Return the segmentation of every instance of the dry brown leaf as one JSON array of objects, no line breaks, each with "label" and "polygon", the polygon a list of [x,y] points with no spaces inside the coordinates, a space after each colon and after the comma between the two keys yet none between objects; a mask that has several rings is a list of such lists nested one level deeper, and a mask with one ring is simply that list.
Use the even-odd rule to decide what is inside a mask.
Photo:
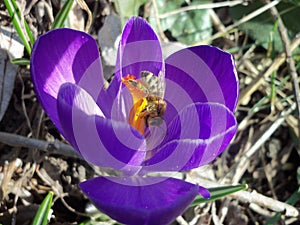
[{"label": "dry brown leaf", "polygon": [[13,91],[15,78],[17,73],[18,66],[12,64],[9,60],[16,58],[21,58],[23,55],[24,47],[21,43],[16,34],[12,28],[4,27],[0,27],[0,122],[7,108]]},{"label": "dry brown leaf", "polygon": [[68,19],[70,27],[70,28],[82,31],[85,31],[85,24],[83,12],[81,8],[75,0],[70,11],[68,15]]}]

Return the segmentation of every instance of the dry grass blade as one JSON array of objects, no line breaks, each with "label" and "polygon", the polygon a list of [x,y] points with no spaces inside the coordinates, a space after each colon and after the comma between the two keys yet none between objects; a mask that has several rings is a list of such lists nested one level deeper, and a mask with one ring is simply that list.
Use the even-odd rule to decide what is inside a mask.
[{"label": "dry grass blade", "polygon": [[210,9],[224,7],[232,7],[237,5],[242,4],[246,1],[242,0],[235,0],[233,1],[228,1],[212,3],[208,4],[204,4],[194,5],[183,7],[179,9],[166,13],[159,15],[160,20],[161,19],[166,18],[173,15],[179,14],[179,13],[193,10],[206,9]]},{"label": "dry grass blade", "polygon": [[245,16],[235,23],[226,27],[225,30],[219,32],[215,34],[208,40],[202,40],[202,41],[195,44],[193,45],[199,45],[203,43],[210,43],[211,41],[221,37],[225,35],[233,29],[246,22],[258,16],[272,7],[276,5],[280,2],[279,0],[275,0],[270,3],[254,11],[246,16]]},{"label": "dry grass blade", "polygon": [[84,0],[76,0],[79,6],[87,13],[88,17],[86,24],[85,32],[86,31],[87,32],[89,31],[92,24],[93,17],[91,12],[89,8]]},{"label": "dry grass blade", "polygon": [[[282,41],[286,56],[286,62],[288,67],[289,73],[290,73],[292,78],[293,90],[296,103],[296,107],[298,116],[298,128],[299,132],[297,133],[300,133],[300,90],[298,82],[298,76],[296,70],[295,62],[293,58],[292,57],[292,51],[290,41],[289,39],[287,30],[276,7],[271,7],[270,9],[270,13],[272,17],[274,22],[278,21],[278,30]],[[270,4],[270,0],[264,0],[263,2],[267,3],[265,4]],[[299,141],[298,150],[300,150],[300,143]]]},{"label": "dry grass blade", "polygon": [[[278,70],[279,67],[284,63],[286,58],[286,54],[285,52],[281,52],[275,59],[269,68],[263,73],[262,73],[255,78],[246,88],[242,89],[240,93],[239,104],[244,101],[244,99],[250,97],[248,96],[252,95],[255,90],[264,82],[264,78],[266,78],[270,76],[274,71]],[[296,49],[300,44],[300,35],[297,35],[292,41],[290,46],[291,50],[292,51]]]},{"label": "dry grass blade", "polygon": [[285,120],[288,115],[294,110],[296,105],[294,104],[287,110],[282,112],[274,122],[270,122],[270,126],[261,134],[259,139],[245,152],[234,167],[235,169],[231,171],[231,175],[233,176],[232,181],[234,183],[238,183],[241,178],[249,166],[250,162],[250,159],[259,149],[282,124]]},{"label": "dry grass blade", "polygon": [[293,206],[290,205],[271,198],[258,193],[255,191],[249,192],[245,191],[241,191],[236,193],[231,196],[234,198],[236,198],[243,202],[248,203],[256,204],[263,207],[267,208],[275,212],[279,212],[283,213],[287,216],[292,217],[298,217],[300,214],[299,215],[299,210]]},{"label": "dry grass blade", "polygon": [[1,184],[1,188],[0,195],[1,202],[6,196],[6,195],[10,193],[11,189],[11,188],[9,185],[9,184],[12,179],[12,177],[16,169],[20,167],[22,165],[22,161],[18,158],[13,161],[9,163],[9,165],[5,167],[5,169]]},{"label": "dry grass blade", "polygon": [[160,23],[160,18],[158,10],[158,6],[157,5],[156,0],[152,0],[153,7],[155,15],[156,24],[158,29],[159,34],[161,38],[164,42],[168,42],[168,39],[164,33]]}]

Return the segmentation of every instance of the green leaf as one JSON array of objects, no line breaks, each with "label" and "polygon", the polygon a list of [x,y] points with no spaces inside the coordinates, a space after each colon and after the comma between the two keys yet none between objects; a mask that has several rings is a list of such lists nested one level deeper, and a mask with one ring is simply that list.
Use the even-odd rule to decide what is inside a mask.
[{"label": "green leaf", "polygon": [[[251,38],[257,42],[262,43],[262,46],[266,49],[268,49],[268,41],[271,33],[273,33],[274,51],[279,52],[283,50],[282,43],[280,36],[277,30],[278,29],[274,30],[274,24],[268,11],[267,11],[247,22],[240,25],[239,28],[250,35]],[[280,2],[276,7],[278,10],[286,27],[291,38],[292,38],[299,32],[300,28],[300,23],[295,18],[299,17],[300,11],[300,6],[290,3]],[[230,14],[235,21],[239,20],[244,16],[263,6],[263,5],[259,0],[247,6],[240,5],[230,8]]]},{"label": "green leaf", "polygon": [[210,199],[205,199],[200,196],[197,196],[191,206],[200,205],[198,204],[204,203],[211,202],[222,198],[239,191],[244,190],[248,188],[247,184],[241,184],[243,185],[227,186],[212,188],[208,188],[208,191],[209,189],[211,195]]},{"label": "green leaf", "polygon": [[300,4],[300,0],[284,0],[284,2],[287,2],[295,4]]},{"label": "green leaf", "polygon": [[[27,39],[27,35],[32,44],[34,43],[34,40],[32,34],[29,29],[29,27],[25,19],[26,18],[21,18],[21,13],[19,9],[17,4],[16,4],[15,0],[4,0],[4,3],[8,11],[9,15],[12,20],[14,26],[27,51],[30,56],[31,54],[31,47]],[[24,29],[25,27],[25,31]]]},{"label": "green leaf", "polygon": [[138,16],[139,8],[144,4],[150,0],[126,0],[128,1],[120,0],[115,0],[116,9],[119,14],[121,19],[122,27],[123,27],[125,23],[130,17],[134,16]]},{"label": "green leaf", "polygon": [[47,225],[48,221],[48,218],[52,203],[53,196],[53,192],[50,191],[43,201],[38,210],[36,214],[32,223],[32,225]]},{"label": "green leaf", "polygon": [[67,0],[60,11],[58,13],[55,18],[51,28],[52,29],[60,28],[64,27],[64,24],[72,7],[74,0]]},{"label": "green leaf", "polygon": [[[29,27],[28,23],[26,22],[25,18],[23,18],[23,22],[25,27],[26,32],[32,45],[33,45],[35,40],[34,39]],[[16,4],[15,0],[11,0],[13,5],[17,12],[20,19],[21,19],[21,13],[19,9],[17,4]]]},{"label": "green leaf", "polygon": [[12,59],[11,62],[12,64],[19,65],[30,65],[30,59],[24,58],[15,58],[17,59]]},{"label": "green leaf", "polygon": [[[170,31],[173,37],[177,39],[180,42],[189,45],[191,45],[202,40],[209,39],[212,33],[212,26],[209,11],[208,9],[197,9],[199,10],[194,10],[182,12],[178,14],[172,15],[169,16],[160,20],[161,26],[163,31]],[[183,0],[168,1],[162,0],[156,0],[159,14],[163,14],[180,8],[186,2]],[[189,5],[197,5],[207,3],[212,1],[195,0]],[[150,16],[149,21],[153,27],[157,30],[156,19]]]}]

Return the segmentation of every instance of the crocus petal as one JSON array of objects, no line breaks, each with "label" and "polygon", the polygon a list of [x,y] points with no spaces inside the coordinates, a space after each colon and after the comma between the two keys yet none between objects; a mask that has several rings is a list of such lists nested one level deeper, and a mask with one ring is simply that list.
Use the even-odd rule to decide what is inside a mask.
[{"label": "crocus petal", "polygon": [[233,59],[231,55],[215,47],[209,46],[197,46],[181,50],[173,54],[166,59],[166,85],[165,98],[168,103],[166,118],[167,123],[185,106],[194,102],[215,102],[226,105],[233,112],[237,104],[238,94],[238,81]]},{"label": "crocus petal", "polygon": [[236,132],[236,121],[232,112],[223,105],[216,103],[197,103],[187,107],[178,114],[178,115],[169,125],[165,139],[159,147],[155,149],[150,153],[148,152],[147,156],[151,155],[152,157],[145,162],[143,170],[139,171],[142,173],[152,171],[179,171],[192,169],[207,164],[217,157],[228,145]]},{"label": "crocus petal", "polygon": [[102,69],[99,54],[98,47],[94,39],[86,33],[69,29],[55,29],[39,37],[37,41],[35,42],[31,58],[31,74],[35,89],[38,99],[46,112],[54,123],[60,132],[63,133],[57,113],[56,104],[57,95],[60,87],[64,82],[76,83],[87,90],[93,97],[97,96],[103,85]]},{"label": "crocus petal", "polygon": [[74,119],[73,118],[73,110],[77,109],[81,112],[89,115],[93,115],[104,116],[100,109],[95,103],[91,96],[85,91],[77,85],[68,82],[61,85],[58,94],[56,104],[59,118],[61,122],[62,128],[65,135],[65,139],[81,153],[81,152],[78,148],[75,137],[74,138],[73,123]]},{"label": "crocus petal", "polygon": [[102,112],[93,99],[86,91],[75,84],[65,83],[59,90],[57,103],[58,113],[63,130],[67,139],[77,150],[82,155],[84,159],[98,166],[109,167],[125,171],[131,174],[136,172],[145,157],[145,141],[140,133],[127,124],[115,121],[105,118]]},{"label": "crocus petal", "polygon": [[[160,43],[157,36],[147,21],[139,17],[132,17],[125,25],[121,38],[118,50],[114,78],[106,91],[102,91],[98,98],[97,103],[103,110],[106,117],[121,121],[125,121],[127,111],[122,110],[122,107],[128,109],[133,103],[127,99],[132,96],[129,94],[127,90],[122,90],[123,94],[120,94],[122,86],[121,77],[129,74],[134,76],[138,79],[140,76],[141,71],[149,71],[156,75],[158,75],[160,71],[164,72],[164,63]],[[113,113],[118,111],[118,114]]]},{"label": "crocus petal", "polygon": [[117,79],[120,80],[122,76],[131,75],[135,75],[138,79],[141,71],[149,71],[157,75],[160,71],[164,71],[163,58],[160,43],[157,36],[147,21],[139,17],[132,17],[126,24],[122,33],[122,34],[118,51],[115,74]]},{"label": "crocus petal", "polygon": [[[185,210],[199,193],[198,185],[191,184],[184,181],[172,178],[167,178],[151,177],[146,178],[136,177],[118,178],[102,177],[98,177],[91,180],[85,181],[79,185],[83,191],[91,200],[97,208],[108,215],[112,218],[122,223],[132,225],[165,225],[171,222]],[[202,189],[201,187],[201,192],[206,192]]]}]

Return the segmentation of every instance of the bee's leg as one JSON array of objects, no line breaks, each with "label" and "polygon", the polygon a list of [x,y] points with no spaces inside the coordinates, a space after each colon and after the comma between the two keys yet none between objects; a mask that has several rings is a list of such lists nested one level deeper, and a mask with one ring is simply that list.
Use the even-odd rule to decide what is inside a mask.
[{"label": "bee's leg", "polygon": [[144,118],[145,126],[148,127],[149,127],[149,121],[148,123],[149,117],[149,115],[146,115]]},{"label": "bee's leg", "polygon": [[148,115],[147,108],[144,109],[136,115],[140,118],[144,118]]}]

